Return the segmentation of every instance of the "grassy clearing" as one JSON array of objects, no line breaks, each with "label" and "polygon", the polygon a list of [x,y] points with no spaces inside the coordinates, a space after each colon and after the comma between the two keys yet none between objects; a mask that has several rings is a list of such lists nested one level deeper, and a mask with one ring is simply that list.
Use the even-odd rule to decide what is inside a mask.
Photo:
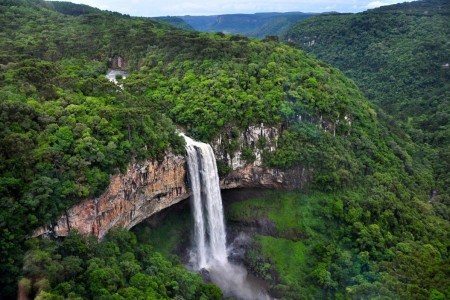
[{"label": "grassy clearing", "polygon": [[327,221],[331,221],[330,214],[334,209],[338,214],[339,207],[336,207],[336,196],[319,193],[315,193],[309,195],[293,192],[268,191],[265,196],[234,203],[227,209],[227,218],[232,221],[242,222],[255,221],[259,219],[266,218],[272,221],[281,235],[298,234],[304,237],[313,237],[326,231],[325,225]]},{"label": "grassy clearing", "polygon": [[[269,264],[273,274],[279,274],[279,280],[285,285],[298,287],[297,291],[310,288],[310,275],[318,264],[316,252],[318,248],[332,240],[336,231],[339,227],[332,215],[338,215],[342,213],[342,202],[338,194],[325,194],[317,192],[310,194],[295,192],[267,191],[266,195],[232,203],[227,209],[227,218],[235,222],[246,222],[267,219],[274,223],[277,232],[271,236],[263,235],[256,236],[254,249],[252,251],[250,264],[255,272],[263,276],[267,276],[267,264]],[[259,260],[266,263],[254,263]]]},{"label": "grassy clearing", "polygon": [[289,284],[295,284],[304,280],[306,275],[305,269],[307,254],[307,249],[304,243],[300,241],[293,241],[282,238],[276,238],[268,236],[258,236],[257,241],[261,247],[263,254],[273,260],[275,269],[282,275],[281,279]]}]

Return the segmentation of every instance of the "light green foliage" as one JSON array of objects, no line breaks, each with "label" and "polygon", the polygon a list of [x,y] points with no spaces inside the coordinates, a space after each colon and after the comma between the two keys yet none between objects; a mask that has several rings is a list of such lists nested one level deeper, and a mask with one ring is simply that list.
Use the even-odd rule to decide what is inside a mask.
[{"label": "light green foliage", "polygon": [[257,243],[261,244],[261,250],[264,255],[271,258],[274,262],[274,267],[281,275],[281,280],[287,284],[290,285],[296,284],[304,278],[305,274],[304,268],[306,256],[303,242],[299,241],[294,241],[282,238],[275,238],[268,236],[262,236],[257,239]]},{"label": "light green foliage", "polygon": [[[132,159],[160,158],[170,146],[177,152],[183,150],[183,141],[175,133],[175,128],[170,119],[143,103],[126,101],[133,97],[104,78],[107,68],[105,63],[81,59],[67,59],[51,62],[38,59],[25,59],[17,62],[9,61],[7,66],[2,65],[0,91],[1,103],[0,156],[0,184],[1,196],[0,223],[2,230],[0,241],[2,257],[1,267],[10,270],[1,273],[11,280],[11,273],[17,273],[16,263],[20,261],[21,251],[11,252],[11,247],[23,244],[24,236],[39,225],[50,223],[65,210],[81,199],[100,195],[109,182],[109,175],[123,171]],[[14,287],[10,282],[1,286]],[[17,7],[29,13],[25,7]]]},{"label": "light green foliage", "polygon": [[[366,208],[369,203],[373,204],[378,201],[376,196],[364,189],[334,193],[317,193],[305,194],[290,192],[267,192],[266,196],[233,203],[227,210],[227,218],[234,222],[259,224],[265,234],[256,236],[254,244],[247,254],[247,266],[254,272],[271,283],[271,292],[278,297],[296,300],[299,294],[306,299],[313,298],[346,297],[353,299],[381,297],[385,299],[426,299],[447,293],[448,283],[448,241],[449,224],[430,212],[422,211],[422,215],[417,215],[414,208],[406,208],[404,204],[392,198],[390,205],[395,206],[398,212],[387,219],[383,217],[389,210],[377,217],[373,214],[375,210]],[[271,221],[275,230],[267,229]],[[418,233],[422,230],[431,231]]]},{"label": "light green foliage", "polygon": [[32,245],[25,257],[24,275],[31,279],[34,285],[28,289],[36,291],[41,290],[40,299],[147,299],[171,299],[179,297],[183,299],[199,299],[203,297],[210,299],[220,299],[222,295],[221,291],[215,286],[203,283],[201,278],[198,274],[190,273],[180,264],[167,261],[158,253],[154,252],[149,244],[136,242],[136,237],[131,233],[124,230],[112,230],[102,243],[79,235],[75,232],[71,232],[69,236],[65,238],[63,243],[59,243],[48,240],[31,240]]}]

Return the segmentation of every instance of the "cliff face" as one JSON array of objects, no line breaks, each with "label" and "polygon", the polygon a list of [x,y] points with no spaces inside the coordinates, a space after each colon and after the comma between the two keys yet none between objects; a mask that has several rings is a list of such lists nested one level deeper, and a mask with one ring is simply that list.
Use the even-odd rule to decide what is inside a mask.
[{"label": "cliff face", "polygon": [[279,130],[274,127],[265,127],[263,123],[259,126],[251,126],[239,134],[240,135],[234,139],[231,133],[230,136],[226,136],[220,135],[217,141],[212,145],[217,159],[224,161],[234,170],[246,167],[249,163],[244,156],[244,150],[251,151],[254,157],[254,161],[250,162],[253,166],[262,166],[262,155],[265,150],[270,152],[275,150],[277,146],[277,142],[279,134]]},{"label": "cliff face", "polygon": [[128,68],[128,61],[127,59],[120,56],[109,57],[109,61],[111,65],[111,68],[114,69],[127,70]]},{"label": "cliff face", "polygon": [[77,229],[80,233],[93,234],[101,238],[114,226],[121,226],[129,229],[153,214],[180,201],[189,197],[186,181],[186,163],[184,157],[168,154],[162,162],[148,160],[138,164],[131,164],[125,174],[111,176],[109,188],[99,197],[94,199],[87,199],[67,211],[56,223],[40,228],[34,232],[32,236],[38,236],[46,234],[52,234],[58,236],[66,236],[71,229]]},{"label": "cliff face", "polygon": [[[167,154],[162,162],[149,160],[139,163],[130,164],[125,174],[111,176],[109,188],[99,197],[94,199],[87,199],[70,209],[57,221],[53,224],[39,228],[33,233],[33,237],[44,235],[66,236],[70,230],[75,229],[84,234],[94,234],[101,239],[113,226],[121,226],[129,229],[154,214],[189,197],[190,193],[186,177],[187,169],[185,157],[179,155]],[[226,139],[220,138],[213,146],[217,158],[226,161],[233,170],[221,180],[220,184],[222,189],[247,187],[300,188],[309,180],[309,172],[300,168],[284,172],[279,170],[262,167],[261,155],[263,150],[273,151],[279,132],[275,129],[265,129],[261,127],[253,127],[242,133],[238,140],[238,149],[232,154],[228,154],[223,150]],[[242,159],[242,149],[254,146],[263,136],[265,140],[265,145],[259,149],[253,149],[256,158],[251,164]]]},{"label": "cliff face", "polygon": [[[266,127],[262,124],[259,126],[251,126],[239,134],[237,138],[230,136],[219,136],[218,140],[213,144],[214,151],[217,159],[225,162],[233,171],[221,180],[221,189],[255,187],[284,188],[303,188],[304,184],[309,180],[310,172],[300,167],[286,171],[282,171],[277,169],[267,168],[263,167],[263,152],[271,152],[276,149],[280,130],[274,127]],[[251,161],[248,157],[249,152],[251,153]],[[236,147],[230,147],[233,143]],[[235,151],[230,151],[231,148]],[[247,150],[247,155],[244,154]]]}]

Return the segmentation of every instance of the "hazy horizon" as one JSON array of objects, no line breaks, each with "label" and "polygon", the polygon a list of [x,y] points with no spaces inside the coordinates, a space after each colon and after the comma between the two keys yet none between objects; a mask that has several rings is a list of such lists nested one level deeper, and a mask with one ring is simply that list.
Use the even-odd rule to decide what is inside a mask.
[{"label": "hazy horizon", "polygon": [[218,15],[229,14],[247,14],[277,12],[282,13],[291,12],[317,13],[334,11],[344,13],[355,13],[382,6],[411,1],[385,0],[380,1],[364,0],[319,0],[314,2],[303,0],[261,0],[257,2],[249,0],[221,0],[215,1],[193,0],[188,1],[178,0],[167,0],[162,4],[158,1],[133,0],[129,1],[123,0],[73,0],[72,3],[84,4],[104,10],[107,10],[135,16],[148,17],[173,16],[183,16],[187,15],[196,16]]}]

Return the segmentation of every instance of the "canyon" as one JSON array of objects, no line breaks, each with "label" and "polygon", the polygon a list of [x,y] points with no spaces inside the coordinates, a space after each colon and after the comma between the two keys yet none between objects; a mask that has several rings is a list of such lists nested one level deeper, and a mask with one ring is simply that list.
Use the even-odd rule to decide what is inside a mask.
[{"label": "canyon", "polygon": [[[110,183],[103,194],[96,198],[86,199],[69,209],[55,222],[39,228],[33,232],[32,237],[43,236],[63,237],[68,235],[71,230],[75,230],[83,234],[92,234],[102,239],[112,227],[119,226],[129,229],[156,213],[190,197],[191,191],[187,179],[187,165],[185,156],[168,152],[162,160],[149,159],[139,162],[130,163],[125,173],[110,176]],[[270,127],[266,129],[262,123],[259,127],[250,127],[243,131],[237,139],[239,147],[232,155],[224,150],[229,138],[221,135],[212,145],[216,158],[225,161],[232,171],[220,179],[220,189],[260,187],[271,188],[301,189],[310,178],[311,171],[300,167],[289,170],[280,170],[264,166],[261,156],[263,151],[275,151],[278,134],[278,129]],[[249,164],[241,158],[241,150],[245,147],[252,147],[256,159]],[[255,146],[262,137],[266,141],[265,146],[259,149]]]}]

